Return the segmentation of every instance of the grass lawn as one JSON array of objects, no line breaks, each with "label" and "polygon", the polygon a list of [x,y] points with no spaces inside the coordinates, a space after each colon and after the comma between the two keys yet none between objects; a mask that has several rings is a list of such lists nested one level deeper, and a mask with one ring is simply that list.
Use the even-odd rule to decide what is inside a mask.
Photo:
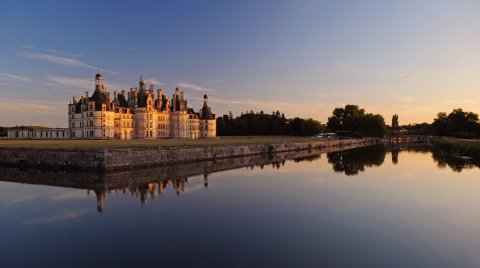
[{"label": "grass lawn", "polygon": [[433,144],[450,153],[464,155],[476,158],[480,158],[480,140],[459,139],[451,138],[444,139],[433,139]]},{"label": "grass lawn", "polygon": [[276,143],[277,142],[298,142],[311,140],[313,138],[307,137],[277,136],[243,136],[241,137],[221,137],[205,139],[165,139],[145,140],[141,139],[127,140],[8,140],[4,139],[0,140],[0,148],[56,148],[145,148],[154,147],[177,146],[204,146],[215,145],[238,144]]}]

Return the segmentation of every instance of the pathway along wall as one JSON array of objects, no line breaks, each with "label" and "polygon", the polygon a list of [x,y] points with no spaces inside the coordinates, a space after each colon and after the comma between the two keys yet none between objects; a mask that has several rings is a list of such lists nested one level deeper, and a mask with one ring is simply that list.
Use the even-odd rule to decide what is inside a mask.
[{"label": "pathway along wall", "polygon": [[267,143],[257,144],[203,146],[193,147],[189,146],[175,147],[144,148],[102,149],[58,149],[36,148],[0,148],[0,164],[19,166],[29,166],[43,168],[78,169],[83,170],[95,170],[104,171],[108,170],[129,169],[141,167],[173,164],[205,160],[212,160],[255,155],[271,155],[282,152],[316,149],[325,149],[334,147],[339,149],[343,147],[354,148],[376,144],[379,140],[373,139],[316,140],[312,140],[308,142]]}]

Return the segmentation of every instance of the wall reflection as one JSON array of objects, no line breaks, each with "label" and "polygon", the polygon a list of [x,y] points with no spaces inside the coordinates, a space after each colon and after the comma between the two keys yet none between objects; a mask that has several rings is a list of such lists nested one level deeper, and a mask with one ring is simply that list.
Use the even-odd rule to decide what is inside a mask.
[{"label": "wall reflection", "polygon": [[189,177],[203,175],[203,188],[209,187],[209,175],[213,173],[246,167],[250,169],[270,167],[274,169],[278,169],[284,166],[287,160],[299,161],[312,161],[319,158],[321,154],[333,148],[320,149],[280,153],[269,155],[260,155],[237,158],[198,162],[131,170],[102,173],[81,172],[12,168],[0,167],[0,180],[13,182],[86,189],[88,195],[95,194],[97,201],[97,210],[102,213],[105,209],[109,194],[118,193],[128,194],[139,199],[142,206],[146,204],[148,199],[154,200],[159,195],[163,194],[171,188],[178,197],[188,189]]},{"label": "wall reflection", "polygon": [[375,146],[357,148],[334,152],[327,150],[335,150],[331,148],[326,149],[283,153],[265,156],[258,155],[240,158],[224,159],[213,161],[208,161],[123,171],[102,173],[79,172],[50,170],[27,169],[0,167],[0,181],[8,181],[12,182],[85,189],[87,195],[95,194],[97,211],[103,212],[107,206],[109,194],[127,194],[138,199],[141,206],[145,206],[148,200],[154,200],[159,196],[171,192],[178,196],[189,190],[189,180],[194,176],[203,176],[203,183],[193,183],[190,190],[204,189],[208,188],[212,173],[241,168],[258,169],[268,168],[279,169],[283,167],[288,159],[297,162],[306,161],[310,162],[321,158],[321,153],[326,153],[327,160],[335,172],[343,173],[347,176],[355,176],[371,167],[382,166],[388,153],[391,153],[391,161],[395,166],[402,162],[402,153],[411,151],[432,154],[433,159],[437,164],[439,168],[449,167],[456,172],[480,166],[480,162],[470,159],[450,156],[427,145],[395,144],[382,144]]}]

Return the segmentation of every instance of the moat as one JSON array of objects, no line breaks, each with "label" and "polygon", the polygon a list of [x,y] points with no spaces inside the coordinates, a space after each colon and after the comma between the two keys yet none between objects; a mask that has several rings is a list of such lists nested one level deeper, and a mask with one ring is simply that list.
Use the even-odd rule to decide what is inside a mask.
[{"label": "moat", "polygon": [[66,267],[136,266],[149,265],[172,267],[196,267],[200,263],[205,267],[353,267],[358,266],[371,267],[477,267],[480,263],[480,178],[478,163],[469,159],[452,158],[425,145],[393,146],[376,145],[337,152],[304,151],[276,157],[262,155],[211,162],[189,163],[162,167],[106,173],[41,170],[26,168],[0,168],[0,226],[1,230],[0,257],[3,267],[25,267],[29,266]]}]

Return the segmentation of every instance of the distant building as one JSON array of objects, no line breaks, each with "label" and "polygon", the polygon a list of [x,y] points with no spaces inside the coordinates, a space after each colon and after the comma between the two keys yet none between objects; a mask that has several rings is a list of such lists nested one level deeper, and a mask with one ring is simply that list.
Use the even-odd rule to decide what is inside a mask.
[{"label": "distant building", "polygon": [[[81,98],[74,96],[68,107],[68,129],[43,129],[39,130],[23,129],[8,129],[8,137],[22,139],[55,138],[62,139],[131,139],[136,138],[145,139],[168,138],[187,138],[216,137],[216,123],[215,116],[208,105],[208,96],[204,95],[203,107],[197,112],[187,106],[187,101],[183,92],[177,88],[171,99],[164,95],[162,89],[158,89],[155,96],[153,84],[147,89],[145,80],[140,76],[139,88],[131,88],[127,95],[126,89],[119,92],[115,91],[112,96],[106,91],[101,74],[96,74],[95,79],[95,90],[90,97],[88,90]],[[63,134],[57,135],[58,130]]]},{"label": "distant building", "polygon": [[70,130],[67,128],[28,128],[15,127],[7,129],[7,137],[11,139],[70,139]]}]

